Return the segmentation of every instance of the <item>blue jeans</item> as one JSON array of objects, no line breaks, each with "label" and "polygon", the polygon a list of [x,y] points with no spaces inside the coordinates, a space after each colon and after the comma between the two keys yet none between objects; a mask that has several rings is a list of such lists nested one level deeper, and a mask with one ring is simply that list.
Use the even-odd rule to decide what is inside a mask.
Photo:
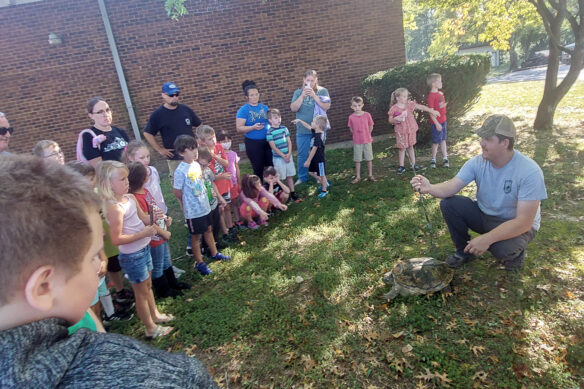
[{"label": "blue jeans", "polygon": [[308,172],[308,168],[304,167],[304,164],[308,157],[310,149],[310,143],[312,138],[312,134],[305,134],[297,133],[296,138],[298,153],[297,167],[298,166],[297,172],[298,174],[298,179],[303,182],[307,182],[309,178]]},{"label": "blue jeans", "polygon": [[137,284],[146,281],[150,276],[149,271],[153,270],[150,248],[148,245],[137,252],[127,254],[119,253],[118,257],[122,269],[127,276],[131,284]]},{"label": "blue jeans", "polygon": [[150,247],[152,260],[152,278],[155,279],[159,278],[163,275],[163,271],[170,267],[171,267],[170,260],[170,254],[167,240],[162,244],[154,247]]}]

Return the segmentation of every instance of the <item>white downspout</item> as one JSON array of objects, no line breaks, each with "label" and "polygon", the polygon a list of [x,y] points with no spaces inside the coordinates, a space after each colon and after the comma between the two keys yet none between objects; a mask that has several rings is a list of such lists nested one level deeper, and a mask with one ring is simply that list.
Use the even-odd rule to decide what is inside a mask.
[{"label": "white downspout", "polygon": [[125,78],[123,70],[117,49],[106,8],[103,0],[98,0],[98,2],[109,44],[112,54],[116,70],[126,105],[126,106],[131,123],[134,135],[137,140],[141,140],[141,136],[132,103]]}]

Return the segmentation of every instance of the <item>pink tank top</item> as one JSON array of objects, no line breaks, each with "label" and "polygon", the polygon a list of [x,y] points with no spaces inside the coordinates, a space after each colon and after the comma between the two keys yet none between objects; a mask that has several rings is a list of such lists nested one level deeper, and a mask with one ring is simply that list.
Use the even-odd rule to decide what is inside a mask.
[{"label": "pink tank top", "polygon": [[[124,203],[123,202],[117,203],[122,209],[124,215],[123,219],[122,234],[129,235],[137,233],[143,230],[145,226],[141,219],[137,215],[136,203],[130,196],[124,196],[129,200]],[[151,237],[144,237],[130,243],[119,245],[119,250],[121,253],[128,254],[136,252],[150,244]]]}]

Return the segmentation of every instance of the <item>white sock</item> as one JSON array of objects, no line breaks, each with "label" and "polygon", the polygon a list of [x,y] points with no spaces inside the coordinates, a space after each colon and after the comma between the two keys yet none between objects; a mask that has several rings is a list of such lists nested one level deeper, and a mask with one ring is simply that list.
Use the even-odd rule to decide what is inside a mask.
[{"label": "white sock", "polygon": [[114,314],[115,312],[111,295],[107,294],[108,295],[100,296],[99,299],[100,301],[105,312],[105,313],[108,317]]}]

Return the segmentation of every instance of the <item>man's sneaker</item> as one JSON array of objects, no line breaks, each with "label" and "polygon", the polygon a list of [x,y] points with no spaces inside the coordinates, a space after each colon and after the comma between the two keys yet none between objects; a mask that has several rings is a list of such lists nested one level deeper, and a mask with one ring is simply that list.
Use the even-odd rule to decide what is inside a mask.
[{"label": "man's sneaker", "polygon": [[102,314],[102,320],[104,324],[108,325],[114,322],[127,321],[132,319],[134,315],[133,313],[125,311],[118,311],[116,312],[115,312],[110,316],[105,315],[105,313]]},{"label": "man's sneaker", "polygon": [[404,166],[399,166],[396,172],[399,175],[403,174],[406,170]]},{"label": "man's sneaker", "polygon": [[456,252],[451,254],[445,259],[445,262],[452,268],[458,268],[476,258],[473,254],[460,254]]},{"label": "man's sneaker", "polygon": [[212,273],[211,269],[209,269],[205,262],[199,262],[195,267],[195,268],[202,276],[208,275]]},{"label": "man's sneaker", "polygon": [[231,257],[223,254],[219,252],[216,252],[218,253],[214,256],[211,256],[210,259],[217,261],[228,261],[232,259]]},{"label": "man's sneaker", "polygon": [[444,160],[443,158],[443,167],[448,168],[450,167],[449,160],[445,158]]},{"label": "man's sneaker", "polygon": [[260,227],[253,221],[252,221],[248,223],[248,228],[250,228],[252,230],[256,230]]},{"label": "man's sneaker", "polygon": [[434,159],[433,158],[430,162],[430,168],[436,168],[436,160]]},{"label": "man's sneaker", "polygon": [[188,246],[186,248],[186,255],[192,256],[193,254],[192,247]]},{"label": "man's sneaker", "polygon": [[328,191],[324,192],[326,191],[321,191],[317,197],[317,198],[321,199],[327,196],[329,193]]},{"label": "man's sneaker", "polygon": [[113,294],[112,298],[118,302],[124,302],[134,300],[134,296],[133,292],[126,289],[122,289],[122,290]]}]

